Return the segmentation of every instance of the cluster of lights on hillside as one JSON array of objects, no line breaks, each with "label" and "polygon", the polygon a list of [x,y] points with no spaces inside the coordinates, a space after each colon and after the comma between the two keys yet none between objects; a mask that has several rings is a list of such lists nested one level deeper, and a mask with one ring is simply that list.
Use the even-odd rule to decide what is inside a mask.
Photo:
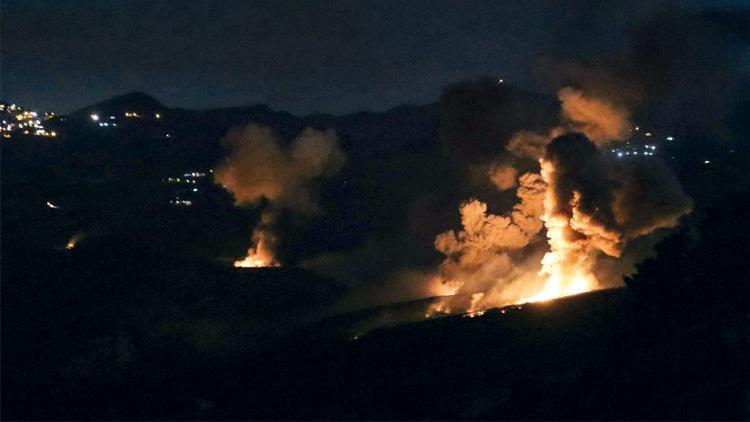
[{"label": "cluster of lights on hillside", "polygon": [[[164,182],[170,184],[178,185],[177,193],[174,199],[170,200],[170,204],[177,206],[191,206],[194,202],[189,199],[185,199],[184,196],[194,194],[198,192],[199,188],[195,186],[199,183],[199,181],[213,172],[212,168],[208,172],[198,171],[194,171],[186,172],[181,175],[173,177],[168,177],[161,180]],[[188,185],[187,187],[183,187],[182,185]]]},{"label": "cluster of lights on hillside", "polygon": [[[616,148],[611,148],[610,151],[617,159],[641,157],[651,157],[655,155],[657,150],[657,145],[661,141],[657,141],[654,133],[649,131],[644,131],[638,126],[634,126],[630,131],[632,135],[628,141]],[[662,141],[669,143],[676,139],[672,136],[665,136]]]},{"label": "cluster of lights on hillside", "polygon": [[48,137],[56,137],[58,133],[45,127],[45,122],[55,117],[55,113],[48,112],[41,114],[35,111],[25,109],[25,108],[15,104],[0,103],[0,117],[2,121],[0,128],[0,132],[3,138],[8,139],[19,136]]},{"label": "cluster of lights on hillside", "polygon": [[618,158],[633,156],[653,156],[656,151],[656,145],[647,144],[643,145],[631,145],[628,143],[625,147],[619,148],[614,148],[610,151]]},{"label": "cluster of lights on hillside", "polygon": [[181,199],[178,197],[174,200],[170,200],[170,203],[177,206],[191,206],[193,201]]},{"label": "cluster of lights on hillside", "polygon": [[[91,113],[89,116],[90,120],[95,123],[100,127],[105,128],[113,128],[118,127],[118,115],[102,115],[99,113]],[[145,114],[133,111],[127,111],[122,114],[122,118],[127,119],[141,119],[145,117]],[[161,113],[153,113],[153,119],[160,120],[162,116]]]},{"label": "cluster of lights on hillside", "polygon": [[[173,183],[178,184],[182,183],[189,184],[196,184],[198,179],[205,177],[208,174],[204,172],[200,172],[194,171],[196,172],[187,172],[180,176],[174,177],[169,177],[163,180],[164,182],[169,183]],[[209,170],[209,172],[213,172],[213,170]]]}]

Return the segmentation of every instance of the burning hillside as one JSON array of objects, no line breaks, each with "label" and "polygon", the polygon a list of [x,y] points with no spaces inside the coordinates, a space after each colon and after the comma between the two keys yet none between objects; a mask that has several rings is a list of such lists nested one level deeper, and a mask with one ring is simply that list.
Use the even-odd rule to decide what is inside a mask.
[{"label": "burning hillside", "polygon": [[[683,193],[675,177],[660,162],[640,163],[623,163],[602,152],[605,147],[625,139],[630,125],[627,111],[609,102],[570,88],[563,88],[559,93],[562,109],[560,125],[543,132],[519,131],[506,144],[506,151],[489,170],[488,177],[501,191],[518,185],[516,195],[519,200],[506,214],[490,214],[486,203],[473,199],[460,206],[462,230],[457,233],[451,230],[435,237],[435,248],[447,257],[438,269],[443,282],[460,286],[457,295],[444,298],[434,306],[434,312],[477,311],[486,308],[518,303],[542,301],[622,284],[622,278],[647,251],[627,247],[630,241],[676,225],[680,217],[691,210],[691,202]],[[529,167],[536,170],[517,175]]]}]

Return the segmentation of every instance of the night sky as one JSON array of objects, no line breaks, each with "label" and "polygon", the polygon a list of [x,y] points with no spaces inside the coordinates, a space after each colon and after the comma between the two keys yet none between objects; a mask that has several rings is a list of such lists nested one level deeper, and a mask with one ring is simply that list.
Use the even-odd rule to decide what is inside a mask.
[{"label": "night sky", "polygon": [[[66,112],[128,91],[143,90],[172,107],[205,108],[263,103],[299,114],[318,112],[344,113],[360,110],[382,110],[399,104],[433,102],[447,83],[493,74],[531,90],[537,88],[531,76],[536,59],[543,56],[596,57],[621,47],[628,28],[652,15],[660,6],[651,2],[573,1],[504,2],[496,1],[229,1],[172,0],[160,1],[122,0],[114,1],[6,0],[2,2],[2,98],[39,109]],[[693,8],[739,5],[744,1],[691,1],[680,2]]]}]

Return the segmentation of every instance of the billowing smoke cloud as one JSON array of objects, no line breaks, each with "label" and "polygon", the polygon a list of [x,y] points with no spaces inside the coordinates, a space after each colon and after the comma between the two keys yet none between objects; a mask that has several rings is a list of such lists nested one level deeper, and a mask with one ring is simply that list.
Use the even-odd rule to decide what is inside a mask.
[{"label": "billowing smoke cloud", "polygon": [[611,141],[625,139],[630,129],[629,114],[627,110],[608,101],[587,95],[580,91],[566,86],[557,93],[561,104],[560,119],[559,125],[541,132],[535,131],[523,130],[515,132],[507,144],[506,149],[516,156],[534,159],[539,159],[544,155],[545,147],[550,140],[567,132],[581,132],[601,146]]},{"label": "billowing smoke cloud", "polygon": [[598,98],[605,98],[621,107],[632,111],[634,118],[640,122],[649,121],[651,127],[666,129],[683,136],[693,132],[722,136],[725,115],[743,95],[737,87],[744,76],[741,72],[743,56],[741,50],[747,47],[748,32],[738,28],[747,28],[749,14],[745,12],[730,11],[692,12],[670,5],[630,31],[625,46],[619,51],[611,52],[610,56],[593,60],[589,58],[581,59],[551,51],[536,63],[535,71],[556,90],[569,85]]},{"label": "billowing smoke cloud", "polygon": [[678,218],[691,210],[691,200],[685,196],[674,174],[657,160],[640,160],[626,161],[613,159],[603,153],[582,134],[571,134],[556,138],[548,145],[545,157],[542,161],[542,170],[548,183],[548,189],[555,198],[549,212],[559,214],[571,221],[572,229],[589,238],[602,251],[611,256],[619,256],[627,240],[650,233],[659,228],[672,228],[676,223]]},{"label": "billowing smoke cloud", "polygon": [[[462,230],[457,233],[450,231],[436,236],[435,248],[447,257],[438,268],[444,282],[460,286],[458,295],[439,301],[434,310],[445,312],[456,310],[474,311],[482,307],[540,300],[587,291],[621,282],[622,274],[611,274],[617,269],[622,271],[632,268],[632,259],[645,256],[647,252],[632,250],[623,258],[623,252],[631,240],[652,234],[659,229],[673,227],[681,216],[690,211],[692,203],[683,193],[674,175],[656,159],[646,163],[618,161],[602,153],[602,148],[628,138],[632,127],[626,101],[595,95],[605,90],[589,92],[564,86],[558,91],[559,109],[558,122],[543,128],[517,130],[505,140],[496,140],[505,150],[494,155],[494,164],[487,165],[487,177],[498,190],[506,190],[518,185],[517,195],[520,200],[507,214],[488,214],[488,205],[478,200],[468,201],[460,207]],[[620,259],[626,261],[618,266],[611,261]],[[546,236],[538,236],[544,225]]]},{"label": "billowing smoke cloud", "polygon": [[466,309],[477,306],[480,299],[491,297],[486,293],[495,291],[498,285],[509,285],[520,275],[518,261],[524,254],[518,252],[531,244],[539,241],[539,233],[543,227],[541,218],[546,185],[539,174],[527,173],[519,178],[516,194],[520,202],[506,215],[487,214],[487,204],[477,200],[471,200],[460,207],[462,230],[457,233],[452,230],[438,235],[435,240],[435,248],[447,257],[438,269],[445,283],[460,285],[460,296],[442,301],[438,310],[446,312],[455,308]]},{"label": "billowing smoke cloud", "polygon": [[238,205],[257,204],[263,199],[268,200],[274,208],[287,209],[306,214],[314,214],[320,211],[313,187],[313,181],[320,176],[329,175],[339,170],[345,161],[345,155],[339,146],[336,135],[332,130],[320,131],[310,128],[304,129],[286,148],[280,138],[269,128],[252,124],[233,131],[226,137],[225,142],[231,153],[215,171],[215,180],[232,193]]},{"label": "billowing smoke cloud", "polygon": [[337,137],[332,130],[320,131],[310,128],[304,129],[288,146],[269,128],[256,125],[249,125],[230,132],[224,141],[230,151],[229,155],[215,170],[215,180],[233,194],[236,205],[257,205],[266,200],[266,206],[258,226],[253,234],[253,243],[245,259],[236,262],[235,266],[273,266],[279,264],[274,257],[276,239],[273,233],[273,226],[278,212],[285,209],[302,214],[313,215],[321,212],[315,188],[315,181],[321,177],[331,175],[338,171],[346,161],[346,156],[340,148]]},{"label": "billowing smoke cloud", "polygon": [[[452,159],[471,169],[486,168],[485,176],[498,191],[506,191],[518,185],[516,196],[521,200],[506,213],[497,215],[488,212],[490,203],[477,200],[468,201],[460,207],[462,229],[457,233],[450,231],[437,236],[435,248],[447,257],[437,270],[443,281],[452,285],[460,285],[459,295],[439,301],[436,310],[471,310],[479,306],[492,306],[512,303],[531,298],[544,289],[547,276],[538,273],[544,270],[543,257],[549,250],[548,239],[540,235],[544,222],[547,184],[540,170],[539,160],[544,157],[551,139],[572,132],[582,132],[596,144],[586,141],[586,145],[596,151],[610,142],[624,139],[631,129],[630,114],[621,101],[593,95],[571,87],[564,87],[557,92],[558,103],[552,104],[537,96],[488,80],[452,86],[443,97],[442,134],[445,149]],[[605,247],[606,232],[592,239]],[[500,202],[488,194],[494,208]],[[614,215],[610,215],[607,221],[614,221]],[[476,191],[479,184],[472,183]],[[622,245],[615,239],[618,249]],[[580,290],[589,288],[589,283]]]},{"label": "billowing smoke cloud", "polygon": [[[385,261],[391,270],[378,280],[378,285],[355,289],[369,293],[358,298],[360,304],[404,300],[436,293],[447,294],[433,307],[433,312],[474,311],[482,308],[543,299],[581,292],[622,283],[622,276],[633,270],[635,262],[647,255],[652,242],[641,240],[659,229],[673,226],[690,208],[690,203],[681,190],[674,175],[658,160],[622,161],[611,158],[610,146],[631,136],[630,112],[619,103],[572,88],[563,88],[558,93],[557,108],[548,109],[535,101],[527,101],[528,111],[551,110],[552,120],[539,119],[527,130],[519,127],[526,117],[520,112],[516,120],[492,116],[485,110],[473,116],[476,105],[471,100],[476,98],[501,102],[489,108],[494,113],[502,113],[506,108],[503,102],[529,97],[497,84],[485,82],[463,86],[467,93],[455,87],[444,98],[443,118],[449,119],[441,130],[445,153],[471,176],[461,184],[469,190],[480,191],[460,206],[461,229],[445,231],[434,239],[434,248],[446,258],[433,270],[383,259],[381,250],[392,250],[394,245],[384,242],[354,254],[331,255],[307,263],[308,267],[334,276],[330,268],[340,269],[338,276],[350,278],[361,266],[382,269]],[[479,130],[461,137],[460,130]],[[499,137],[501,126],[507,138]],[[484,178],[485,187],[476,181]],[[649,183],[649,177],[660,175]],[[515,198],[509,195],[515,187]]]},{"label": "billowing smoke cloud", "polygon": [[[506,165],[519,169],[521,174],[528,170],[522,167],[529,164],[515,161],[506,150],[506,146],[513,134],[522,130],[544,133],[550,128],[558,124],[559,104],[548,96],[524,91],[493,79],[480,79],[482,80],[458,83],[447,87],[440,99],[440,136],[445,157],[459,168],[459,173],[479,166],[485,171],[494,171],[493,167]],[[467,181],[471,188],[478,187],[473,178]]]},{"label": "billowing smoke cloud", "polygon": [[[443,157],[452,164],[450,175],[457,186],[449,194],[435,193],[434,206],[451,207],[466,198],[478,198],[461,203],[461,228],[438,235],[434,246],[445,258],[435,271],[418,271],[400,279],[422,286],[407,288],[392,282],[385,287],[396,301],[400,292],[429,292],[437,279],[443,281],[444,292],[458,291],[457,295],[441,302],[440,309],[469,310],[620,284],[623,276],[634,270],[634,264],[648,255],[655,240],[692,207],[675,176],[658,156],[631,160],[617,160],[609,152],[634,135],[629,131],[638,125],[656,133],[677,135],[717,133],[729,104],[736,100],[741,91],[735,90],[739,55],[726,53],[745,44],[736,36],[738,25],[726,32],[722,14],[682,13],[672,6],[656,16],[628,7],[637,25],[621,25],[623,49],[607,49],[605,56],[593,57],[590,51],[570,43],[592,28],[611,27],[612,22],[602,22],[599,8],[576,24],[550,31],[561,42],[534,68],[558,98],[526,92],[492,78],[449,85],[440,99],[440,135]],[[518,178],[535,176],[542,200],[524,202],[511,194],[527,187]],[[539,226],[538,230],[521,230],[512,217],[515,205],[537,207],[518,215]],[[371,254],[361,260],[379,269],[395,261]],[[406,273],[407,263],[392,264],[392,274]],[[379,239],[380,248],[389,249],[391,239]],[[395,237],[408,238],[408,227]],[[585,58],[575,56],[579,51],[588,53]],[[559,37],[560,29],[570,36]],[[447,221],[434,232],[443,231]],[[445,212],[433,209],[431,215]]]},{"label": "billowing smoke cloud", "polygon": [[[459,295],[441,301],[433,310],[444,312],[457,310],[474,311],[483,307],[546,299],[592,290],[621,282],[621,274],[597,274],[607,268],[610,272],[616,270],[610,259],[621,258],[630,241],[675,225],[680,217],[691,210],[691,201],[683,193],[675,177],[658,161],[627,162],[608,158],[593,141],[578,132],[553,138],[545,147],[540,163],[540,174],[527,173],[520,177],[517,195],[520,200],[509,215],[487,215],[487,205],[477,200],[470,201],[460,207],[462,230],[457,234],[451,231],[438,235],[435,241],[436,249],[446,256],[439,269],[444,281],[460,284]],[[632,251],[628,258],[643,257],[644,252]],[[538,235],[545,224],[546,239]]]},{"label": "billowing smoke cloud", "polygon": [[586,134],[592,141],[601,142],[624,139],[630,129],[629,114],[627,110],[605,100],[585,95],[582,91],[566,87],[557,92],[562,105],[562,112],[565,123],[570,127]]},{"label": "billowing smoke cloud", "polygon": [[665,177],[652,179],[649,183],[643,183],[642,165],[635,166],[615,160],[608,160],[594,144],[582,134],[571,134],[555,138],[548,146],[545,157],[541,160],[542,177],[548,183],[544,217],[550,249],[543,260],[542,274],[548,277],[545,289],[531,298],[542,299],[576,293],[601,287],[609,280],[599,280],[594,273],[597,262],[604,256],[619,258],[630,240],[650,234],[659,229],[673,227],[680,217],[691,210],[691,202],[683,193],[675,178],[668,176],[667,170],[656,161],[649,165],[653,168],[660,168]]}]

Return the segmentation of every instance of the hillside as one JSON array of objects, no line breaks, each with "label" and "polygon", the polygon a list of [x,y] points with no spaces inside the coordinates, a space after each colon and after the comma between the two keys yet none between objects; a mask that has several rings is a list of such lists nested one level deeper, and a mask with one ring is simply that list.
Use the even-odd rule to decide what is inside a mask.
[{"label": "hillside", "polygon": [[[726,377],[726,362],[721,358],[726,352],[720,344],[705,344],[711,338],[699,329],[689,341],[632,318],[632,314],[642,311],[625,289],[593,293],[551,302],[491,310],[479,317],[456,316],[418,322],[353,335],[336,323],[321,322],[277,335],[226,336],[235,330],[202,308],[216,306],[204,301],[186,309],[185,321],[156,337],[134,338],[123,333],[91,342],[72,363],[60,362],[56,393],[51,396],[33,388],[34,396],[19,397],[17,388],[10,389],[16,407],[6,408],[5,417],[94,419],[167,418],[245,419],[249,418],[378,419],[545,419],[674,418],[736,417],[731,393],[736,377]],[[13,387],[22,373],[15,369],[5,381],[7,387]],[[31,413],[18,413],[32,403],[27,400],[41,401]],[[702,353],[686,353],[698,346]]]}]

